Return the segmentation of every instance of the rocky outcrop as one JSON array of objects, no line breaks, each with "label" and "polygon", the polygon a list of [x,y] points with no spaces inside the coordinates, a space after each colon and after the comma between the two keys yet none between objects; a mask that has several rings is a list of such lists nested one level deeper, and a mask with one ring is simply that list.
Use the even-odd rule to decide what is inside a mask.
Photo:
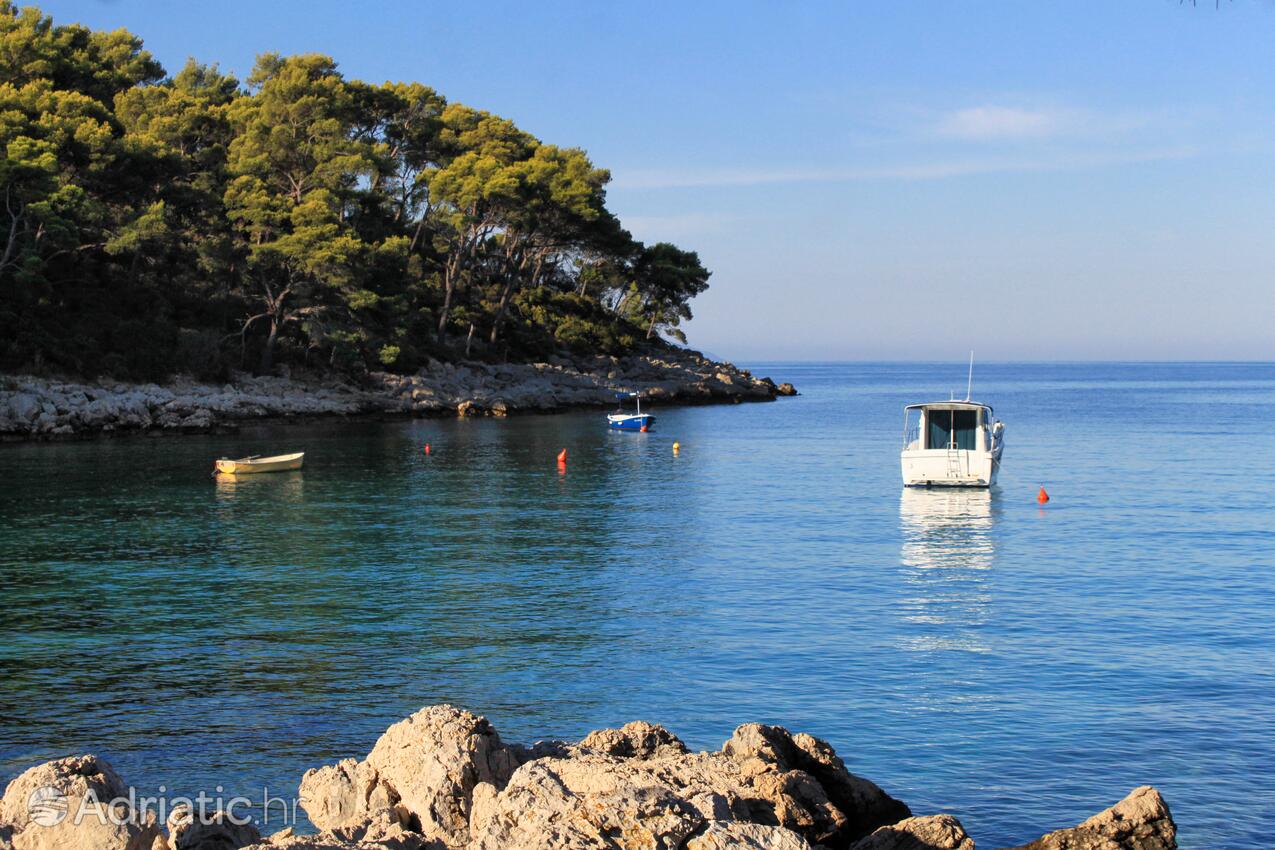
[{"label": "rocky outcrop", "polygon": [[473,850],[494,850],[507,847],[534,848],[601,848],[678,847],[697,830],[703,819],[697,810],[665,784],[646,772],[619,770],[618,759],[587,755],[579,759],[533,761],[519,769],[503,791],[487,785],[474,796],[471,829]]},{"label": "rocky outcrop", "polygon": [[103,761],[90,754],[53,761],[29,769],[9,783],[0,802],[0,836],[7,832],[13,850],[150,850],[161,832],[152,819],[140,822],[127,807],[128,789],[121,778]]},{"label": "rocky outcrop", "polygon": [[798,835],[785,828],[733,821],[711,821],[702,832],[688,839],[685,845],[686,850],[810,850],[810,844]]},{"label": "rocky outcrop", "polygon": [[357,382],[330,379],[238,375],[229,384],[213,385],[179,379],[164,385],[111,382],[74,383],[19,376],[0,379],[0,436],[33,438],[130,431],[205,431],[221,424],[257,419],[368,414],[502,416],[525,411],[543,411],[614,405],[616,390],[642,390],[653,402],[688,403],[759,401],[796,393],[731,365],[712,361],[690,350],[670,349],[659,354],[626,357],[556,358],[535,364],[430,363],[412,376],[373,372]]},{"label": "rocky outcrop", "polygon": [[315,835],[296,835],[291,828],[276,833],[264,842],[250,845],[244,850],[449,850],[440,840],[431,840],[403,826],[396,813],[388,809],[382,809],[358,820],[350,825],[327,830]]},{"label": "rocky outcrop", "polygon": [[[10,782],[0,800],[0,821],[10,825],[17,831],[21,831],[31,824],[33,818],[52,820],[90,793],[99,802],[103,803],[127,795],[127,787],[121,778],[106,764],[91,754],[53,761],[30,768]],[[56,793],[45,793],[43,788]],[[59,794],[63,800],[55,799]]]},{"label": "rocky outcrop", "polygon": [[404,815],[403,822],[418,832],[456,847],[468,842],[470,806],[475,786],[481,782],[503,787],[517,766],[516,756],[505,747],[487,719],[444,705],[427,708],[392,726],[377,740],[365,763],[378,775],[378,782],[398,798],[394,808]]},{"label": "rocky outcrop", "polygon": [[448,706],[428,708],[388,729],[362,763],[349,760],[308,772],[302,780],[303,805],[315,824],[324,830],[355,829],[377,806],[385,806],[403,827],[447,846],[486,850],[501,848],[635,847],[682,847],[695,838],[706,848],[737,833],[758,846],[799,847],[811,842],[839,848],[879,826],[907,817],[908,809],[871,783],[849,773],[826,743],[776,727],[743,726],[719,753],[690,753],[679,739],[663,727],[641,722],[591,733],[577,744],[543,743],[531,747],[505,746],[484,719]]},{"label": "rocky outcrop", "polygon": [[168,816],[168,831],[167,850],[236,850],[261,840],[261,833],[250,823],[241,823],[239,818],[233,818],[225,812],[209,812],[197,818],[191,808],[179,807]]},{"label": "rocky outcrop", "polygon": [[1176,827],[1166,802],[1157,790],[1149,786],[1143,786],[1135,789],[1123,800],[1072,828],[1055,831],[1015,850],[1173,850],[1176,846]]},{"label": "rocky outcrop", "polygon": [[300,799],[309,818],[316,827],[323,830],[359,823],[372,812],[384,809],[391,810],[398,802],[398,794],[380,782],[376,770],[364,762],[349,758],[332,765],[310,770],[302,777],[299,788]]},{"label": "rocky outcrop", "polygon": [[975,850],[975,843],[966,833],[959,821],[950,815],[907,818],[891,825],[881,827],[862,840],[854,844],[851,850]]},{"label": "rocky outcrop", "polygon": [[803,777],[810,777],[827,798],[827,807],[818,802],[813,811],[830,813],[826,837],[811,836],[818,843],[843,844],[867,834],[877,827],[907,818],[912,814],[906,805],[888,796],[876,784],[849,773],[841,760],[827,743],[803,733],[792,736],[784,728],[755,724],[746,724],[738,728],[723,750],[745,764],[751,772],[773,768],[791,784],[804,789],[811,786]]},{"label": "rocky outcrop", "polygon": [[392,821],[426,838],[452,846],[467,844],[471,803],[475,786],[481,783],[503,787],[518,764],[517,750],[505,747],[486,719],[447,705],[428,707],[388,728],[362,763],[347,759],[338,764],[308,771],[300,781],[301,803],[312,822],[322,830],[358,829],[374,812],[388,812]]},{"label": "rocky outcrop", "polygon": [[182,806],[175,809],[168,818],[167,850],[236,850],[259,841],[261,836],[256,827],[250,823],[243,823],[221,811],[205,813],[202,817],[196,817],[192,809]]},{"label": "rocky outcrop", "polygon": [[689,752],[682,741],[663,727],[642,721],[633,721],[618,729],[605,729],[592,732],[579,743],[578,750],[595,752],[602,755],[630,758],[648,759],[660,756],[679,756]]},{"label": "rocky outcrop", "polygon": [[[486,719],[448,705],[428,707],[388,728],[361,762],[351,759],[307,772],[301,782],[302,804],[320,833],[300,836],[288,828],[262,841],[254,827],[236,824],[221,812],[199,816],[181,808],[169,819],[168,832],[109,801],[127,794],[122,779],[93,755],[55,761],[31,769],[11,782],[0,802],[0,850],[395,850],[820,850],[974,850],[974,842],[951,814],[913,817],[906,806],[869,781],[850,773],[829,744],[811,736],[757,723],[740,726],[718,752],[692,752],[668,729],[641,721],[593,732],[577,743],[545,742],[527,746],[505,744]],[[1144,786],[1116,805],[1071,829],[1051,833],[1019,850],[1174,850],[1177,831],[1165,802],[1155,790]],[[94,817],[78,824],[56,817],[63,802],[74,812],[89,795],[116,816],[102,827]]]}]

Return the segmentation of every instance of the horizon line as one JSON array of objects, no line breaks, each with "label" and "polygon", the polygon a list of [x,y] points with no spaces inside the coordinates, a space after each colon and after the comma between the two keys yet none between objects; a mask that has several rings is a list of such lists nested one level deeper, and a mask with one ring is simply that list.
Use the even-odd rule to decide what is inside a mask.
[{"label": "horizon line", "polygon": [[[1083,359],[1072,358],[1068,359],[1001,359],[975,360],[976,368],[979,364],[1008,365],[1076,365],[1115,364],[1138,365],[1265,365],[1275,366],[1275,359],[1200,358],[1196,359],[1141,359],[1119,358],[1112,359],[1092,358]],[[750,357],[734,358],[699,352],[710,359],[723,359],[730,363],[747,362],[781,365],[897,364],[963,364],[965,361],[934,358],[852,358],[830,359]]]}]

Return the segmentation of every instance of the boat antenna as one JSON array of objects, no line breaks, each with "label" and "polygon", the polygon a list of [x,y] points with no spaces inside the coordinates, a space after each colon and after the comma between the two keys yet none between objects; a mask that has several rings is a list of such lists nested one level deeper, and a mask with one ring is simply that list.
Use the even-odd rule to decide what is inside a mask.
[{"label": "boat antenna", "polygon": [[974,358],[974,352],[972,349],[970,353],[969,369],[967,385],[967,393],[965,401],[970,401],[972,390],[972,374]]}]

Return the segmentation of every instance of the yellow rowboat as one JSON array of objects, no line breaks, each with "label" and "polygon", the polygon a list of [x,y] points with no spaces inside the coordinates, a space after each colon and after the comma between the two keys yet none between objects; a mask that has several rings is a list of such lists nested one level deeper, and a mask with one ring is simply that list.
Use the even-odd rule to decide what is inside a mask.
[{"label": "yellow rowboat", "polygon": [[250,474],[296,470],[301,468],[304,460],[304,452],[266,457],[254,456],[238,459],[218,459],[215,464],[215,472],[223,474]]}]

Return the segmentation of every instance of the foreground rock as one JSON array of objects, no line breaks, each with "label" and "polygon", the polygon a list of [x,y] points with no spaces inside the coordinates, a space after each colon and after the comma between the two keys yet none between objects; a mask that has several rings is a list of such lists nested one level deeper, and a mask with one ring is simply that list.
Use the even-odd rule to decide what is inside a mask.
[{"label": "foreground rock", "polygon": [[518,412],[563,410],[567,408],[614,406],[616,390],[641,390],[655,403],[693,403],[762,401],[796,393],[789,383],[777,386],[768,378],[758,378],[730,364],[717,363],[689,350],[671,349],[658,355],[562,359],[533,364],[431,363],[413,376],[373,373],[358,383],[241,375],[221,386],[176,379],[165,385],[114,382],[72,383],[20,376],[0,378],[0,436],[32,438],[137,430],[202,431],[223,423],[256,419],[367,414],[503,416]]},{"label": "foreground rock", "polygon": [[872,783],[848,773],[829,745],[805,735],[793,736],[778,727],[743,725],[719,753],[689,753],[683,743],[664,728],[643,723],[592,733],[578,744],[548,743],[531,747],[505,746],[484,719],[448,706],[435,706],[387,729],[364,762],[347,761],[308,772],[301,782],[302,806],[322,830],[357,829],[374,811],[391,810],[402,826],[441,846],[493,850],[499,848],[634,847],[682,847],[698,836],[706,847],[732,833],[734,823],[773,827],[753,835],[766,846],[804,846],[808,842],[841,848],[879,826],[908,817],[908,809]]},{"label": "foreground rock", "polygon": [[[974,850],[974,842],[952,815],[912,816],[908,807],[868,780],[851,774],[829,744],[811,736],[757,723],[740,726],[719,752],[692,752],[669,730],[642,721],[591,733],[578,743],[542,742],[529,746],[504,743],[486,719],[448,705],[428,707],[387,729],[364,760],[349,759],[307,772],[301,780],[301,803],[320,834],[297,835],[289,828],[262,840],[254,827],[231,823],[221,812],[197,819],[183,809],[170,818],[167,837],[151,820],[136,817],[110,829],[64,822],[49,827],[41,796],[32,810],[31,793],[48,785],[72,802],[72,812],[88,794],[104,801],[127,793],[122,781],[106,764],[89,755],[34,767],[11,782],[0,802],[0,850],[42,848],[113,850],[528,850],[724,850],[735,847],[768,850]],[[1121,802],[1072,829],[1051,833],[1025,847],[1034,850],[1173,850],[1177,830],[1161,796],[1145,786]]]},{"label": "foreground rock", "polygon": [[349,760],[305,773],[300,784],[302,803],[312,822],[321,829],[356,828],[375,813],[389,810],[404,827],[453,847],[468,843],[470,806],[478,783],[504,787],[519,762],[515,751],[506,747],[485,719],[446,705],[427,708],[390,727],[379,739],[364,763]]},{"label": "foreground rock", "polygon": [[935,815],[937,816],[907,818],[889,826],[881,827],[867,837],[853,845],[852,850],[974,850],[975,845],[958,820],[950,815]]},{"label": "foreground rock", "polygon": [[1123,800],[1114,806],[1090,818],[1073,828],[1053,832],[1015,850],[1173,850],[1176,846],[1176,827],[1166,803],[1158,791],[1147,785],[1134,790]]},{"label": "foreground rock", "polygon": [[150,850],[161,832],[153,819],[136,818],[119,799],[128,797],[128,789],[122,779],[104,762],[90,755],[52,761],[29,769],[9,783],[0,802],[0,848],[7,841],[14,850]]},{"label": "foreground rock", "polygon": [[237,823],[224,812],[218,811],[209,813],[203,817],[197,818],[191,808],[179,807],[169,816],[168,823],[167,850],[232,850],[260,841],[260,832],[251,824]]}]

